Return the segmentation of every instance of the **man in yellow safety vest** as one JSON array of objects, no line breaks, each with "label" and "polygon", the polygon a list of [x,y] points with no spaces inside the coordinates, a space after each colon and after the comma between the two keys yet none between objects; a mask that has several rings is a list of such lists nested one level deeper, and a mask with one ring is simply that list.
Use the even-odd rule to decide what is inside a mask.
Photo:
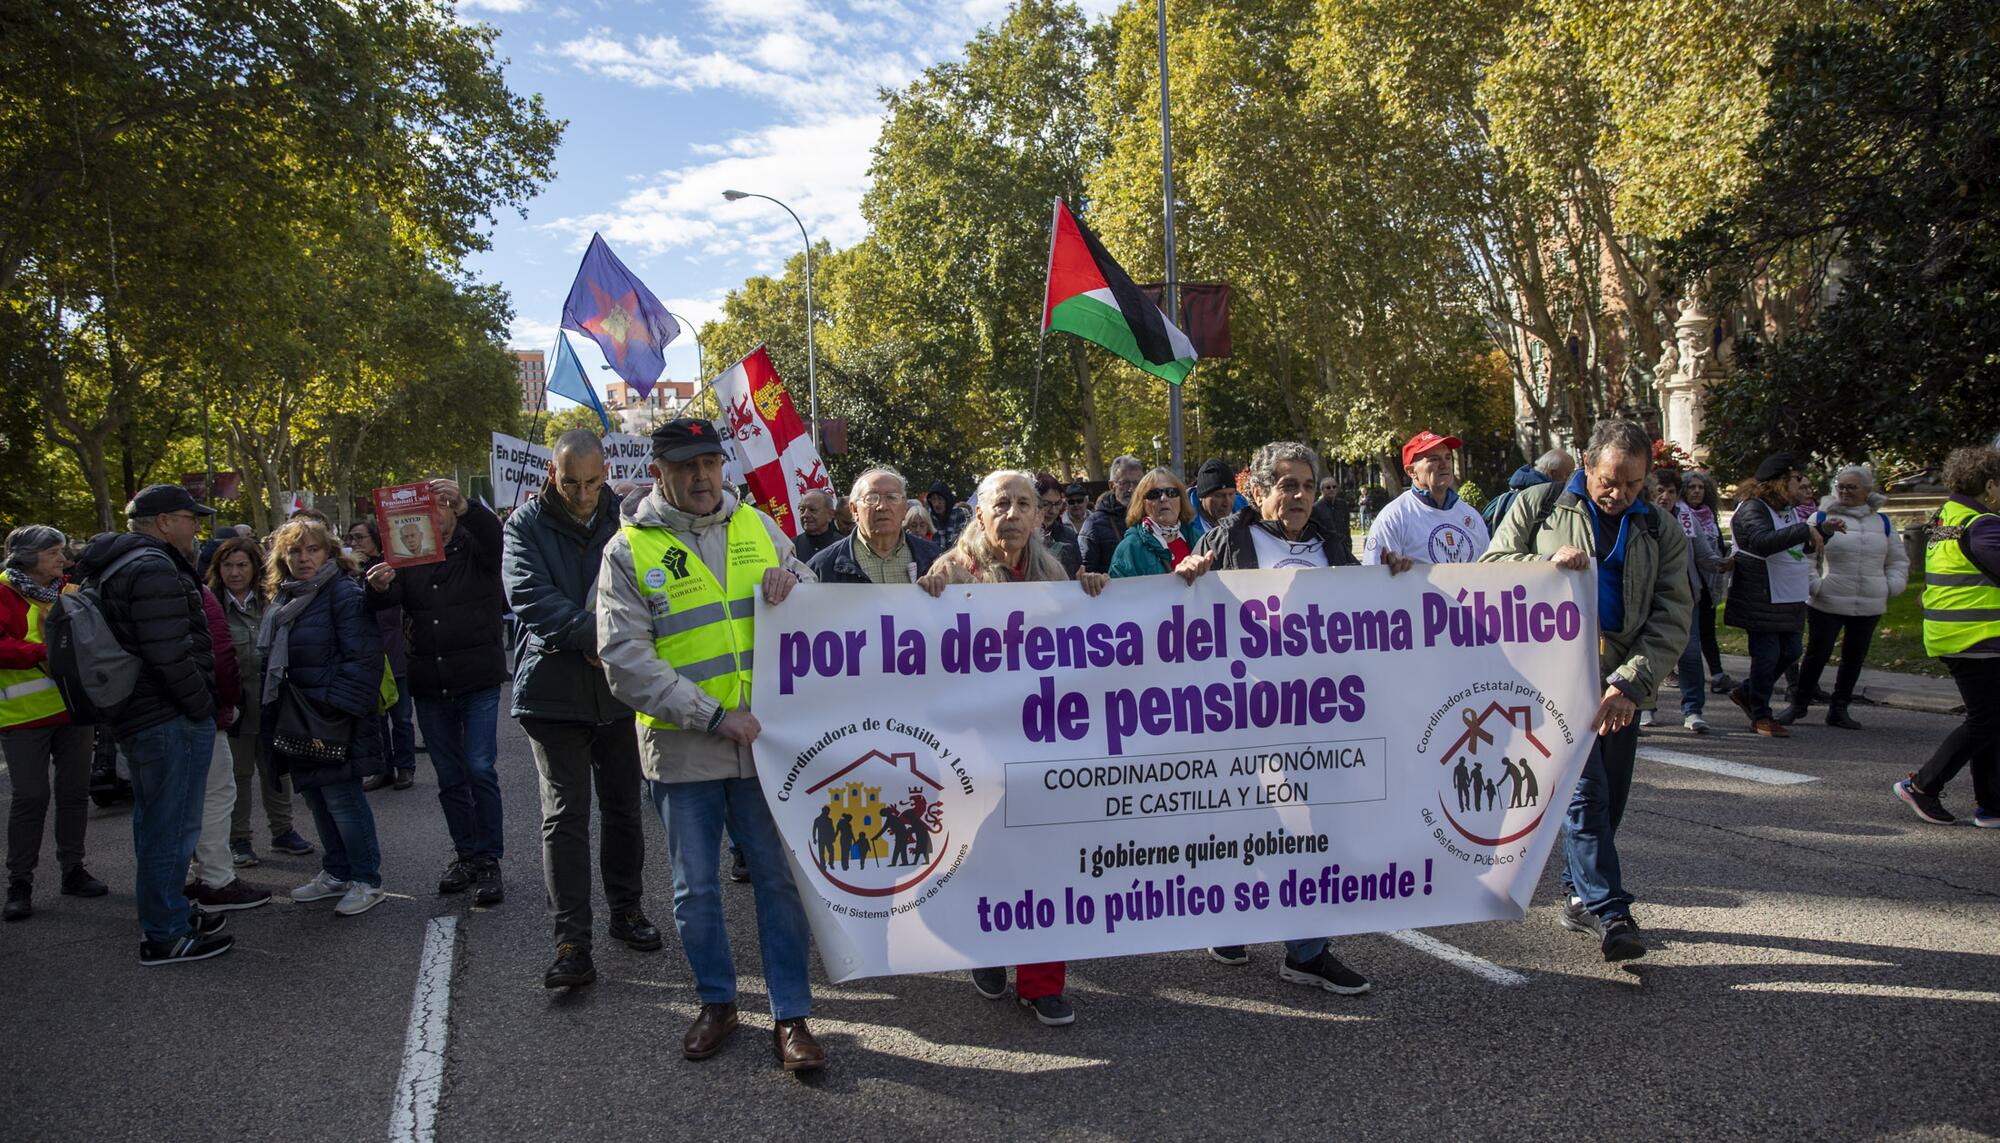
[{"label": "man in yellow safety vest", "polygon": [[1923,600],[1923,633],[1927,653],[1939,657],[1953,676],[1965,704],[1966,720],[1943,741],[1926,766],[1894,785],[1894,792],[1924,820],[1945,826],[1955,822],[1938,797],[1960,768],[1971,765],[1975,797],[1974,826],[2000,829],[2000,447],[1978,446],[1954,450],[1946,459],[1943,476],[1950,495],[1928,525]]},{"label": "man in yellow safety vest", "polygon": [[721,905],[720,852],[724,824],[745,854],[755,894],[760,946],[779,1060],[790,1072],[819,1069],[826,1058],[805,1024],[812,999],[807,975],[809,931],[782,840],[762,795],[750,749],[761,727],[749,704],[757,597],[776,606],[813,573],[794,556],[791,541],[770,517],[738,499],[723,479],[723,448],[714,424],[681,417],[653,433],[652,488],[628,495],[621,508],[621,529],[606,545],[597,585],[598,653],[614,696],[638,712],[641,759],[650,797],[666,828],[675,886],[674,919],[704,1006],[682,1041],[686,1059],[714,1056],[737,1025],[736,978]]}]

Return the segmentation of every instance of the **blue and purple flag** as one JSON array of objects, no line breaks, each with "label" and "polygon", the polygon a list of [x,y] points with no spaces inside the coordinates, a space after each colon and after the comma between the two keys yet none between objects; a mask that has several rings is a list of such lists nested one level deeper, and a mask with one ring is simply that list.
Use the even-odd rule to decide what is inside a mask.
[{"label": "blue and purple flag", "polygon": [[663,348],[681,333],[680,327],[646,286],[619,261],[599,234],[594,233],[564,307],[561,327],[588,335],[598,344],[613,371],[645,397],[664,371]]}]

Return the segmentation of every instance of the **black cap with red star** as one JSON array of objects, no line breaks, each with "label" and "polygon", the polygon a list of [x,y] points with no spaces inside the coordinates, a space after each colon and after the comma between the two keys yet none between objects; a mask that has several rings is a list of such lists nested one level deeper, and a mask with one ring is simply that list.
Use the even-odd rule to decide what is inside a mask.
[{"label": "black cap with red star", "polygon": [[655,460],[670,462],[682,462],[707,454],[724,455],[719,433],[713,423],[699,418],[677,418],[662,425],[652,433],[652,455]]}]

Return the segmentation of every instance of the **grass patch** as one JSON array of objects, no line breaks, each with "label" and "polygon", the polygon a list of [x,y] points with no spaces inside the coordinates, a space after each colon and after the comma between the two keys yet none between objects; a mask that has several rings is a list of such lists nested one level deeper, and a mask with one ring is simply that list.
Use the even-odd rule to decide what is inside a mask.
[{"label": "grass patch", "polygon": [[[1924,653],[1921,604],[1923,577],[1913,573],[1906,591],[1891,600],[1872,641],[1866,667],[1943,678],[1951,676],[1939,660]],[[1718,606],[1717,639],[1723,653],[1748,655],[1746,632],[1724,625]],[[1829,668],[1839,663],[1837,643]],[[1823,676],[1822,686],[1830,686],[1831,674]]]}]

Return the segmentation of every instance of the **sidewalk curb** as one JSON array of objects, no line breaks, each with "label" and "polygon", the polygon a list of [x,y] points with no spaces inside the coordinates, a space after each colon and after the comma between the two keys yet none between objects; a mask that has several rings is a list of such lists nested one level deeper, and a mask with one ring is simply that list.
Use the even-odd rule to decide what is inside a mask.
[{"label": "sidewalk curb", "polygon": [[[1955,685],[1948,680],[1864,668],[1856,696],[1857,700],[1871,705],[1943,715],[1963,714],[1964,706]],[[1748,676],[1749,660],[1745,656],[1725,654],[1722,658],[1726,669],[1739,680]],[[1774,700],[1782,698],[1783,683],[1780,679],[1780,689]],[[1823,677],[1822,688],[1832,680]]]}]

